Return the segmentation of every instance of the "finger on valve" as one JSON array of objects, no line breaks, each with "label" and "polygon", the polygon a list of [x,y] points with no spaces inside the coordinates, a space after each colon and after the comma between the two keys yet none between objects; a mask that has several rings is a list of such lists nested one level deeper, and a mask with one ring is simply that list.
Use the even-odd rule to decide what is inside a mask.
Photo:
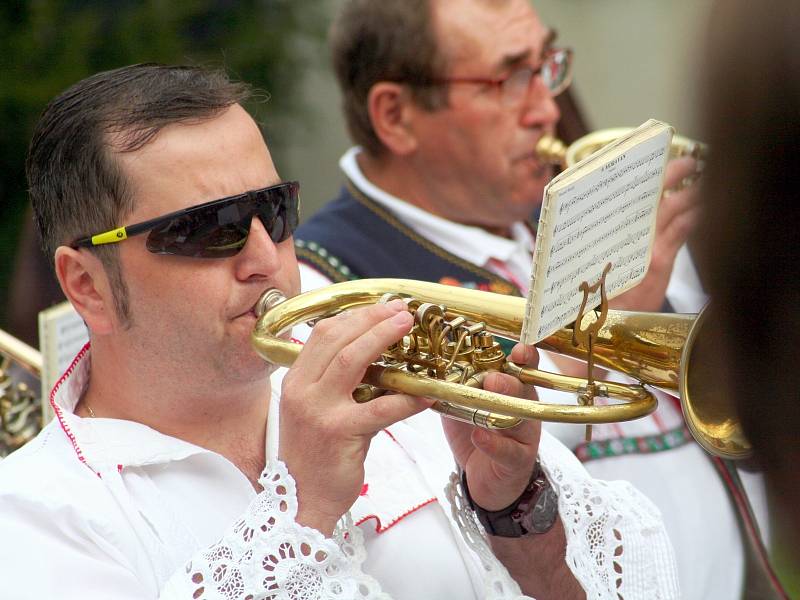
[{"label": "finger on valve", "polygon": [[303,372],[305,379],[318,380],[335,360],[342,349],[368,333],[376,334],[372,330],[375,326],[393,317],[398,317],[400,324],[399,329],[403,331],[396,339],[392,339],[394,332],[387,332],[385,327],[380,332],[388,335],[387,339],[374,339],[377,348],[383,343],[387,344],[375,351],[379,353],[409,330],[403,330],[407,321],[410,329],[411,317],[404,302],[398,300],[385,304],[378,304],[348,311],[334,317],[322,320],[314,327],[310,336],[290,372]]}]

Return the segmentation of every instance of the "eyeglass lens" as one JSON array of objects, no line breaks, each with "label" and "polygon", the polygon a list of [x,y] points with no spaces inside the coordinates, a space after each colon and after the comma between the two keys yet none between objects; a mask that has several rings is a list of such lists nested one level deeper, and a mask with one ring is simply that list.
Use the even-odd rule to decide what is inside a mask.
[{"label": "eyeglass lens", "polygon": [[[557,50],[547,54],[538,72],[543,82],[552,95],[556,95],[563,90],[569,71],[569,57],[566,50]],[[536,71],[530,67],[522,67],[514,72],[502,85],[505,104],[512,105],[519,103],[526,95]]]},{"label": "eyeglass lens", "polygon": [[569,59],[568,54],[564,51],[558,51],[550,54],[547,59],[543,64],[541,70],[541,75],[546,85],[551,92],[555,93],[562,90],[561,86],[565,82],[569,69]]},{"label": "eyeglass lens", "polygon": [[288,184],[248,194],[219,205],[204,207],[181,215],[152,230],[149,234],[146,243],[148,250],[153,253],[208,258],[222,258],[236,255],[245,244],[249,233],[252,219],[257,216],[274,243],[283,242],[292,234],[298,223],[298,209],[297,186]]}]

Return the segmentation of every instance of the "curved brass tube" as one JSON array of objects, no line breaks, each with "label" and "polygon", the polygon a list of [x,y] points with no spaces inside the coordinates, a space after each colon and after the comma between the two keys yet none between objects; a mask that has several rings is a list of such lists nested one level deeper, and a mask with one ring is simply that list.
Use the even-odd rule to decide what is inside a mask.
[{"label": "curved brass tube", "polygon": [[40,377],[42,369],[42,358],[40,352],[1,329],[0,330],[0,354],[6,355],[27,370],[36,377]]},{"label": "curved brass tube", "polygon": [[[571,167],[599,149],[631,131],[632,128],[621,127],[599,130],[588,134],[578,139],[568,146],[555,137],[547,135],[541,137],[535,148],[537,155],[546,162],[565,168]],[[698,159],[702,159],[708,154],[708,148],[706,144],[680,135],[674,135],[670,149],[670,158],[675,158],[683,156],[691,156]]]}]

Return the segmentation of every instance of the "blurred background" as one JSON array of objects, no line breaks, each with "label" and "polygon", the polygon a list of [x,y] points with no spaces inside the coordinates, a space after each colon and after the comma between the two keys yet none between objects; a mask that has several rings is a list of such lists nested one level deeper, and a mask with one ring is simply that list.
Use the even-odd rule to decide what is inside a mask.
[{"label": "blurred background", "polygon": [[[47,102],[66,87],[95,72],[137,62],[189,63],[225,67],[231,75],[268,92],[269,101],[248,107],[262,126],[281,176],[302,181],[303,217],[307,217],[335,194],[341,182],[337,159],[349,144],[340,114],[338,92],[329,67],[325,38],[330,19],[343,0],[185,0],[179,3],[162,0],[4,0],[0,5],[0,314],[0,327],[36,346],[35,322],[14,317],[14,308],[36,295],[47,303],[59,300],[53,291],[15,288],[16,273],[36,268],[20,249],[21,240],[30,238],[30,221],[24,174],[25,154],[33,126]],[[544,21],[559,30],[559,43],[575,48],[575,96],[591,129],[637,125],[651,117],[671,123],[680,134],[699,138],[699,102],[697,82],[702,80],[702,38],[707,28],[711,0],[602,0],[537,0],[533,3]]]}]

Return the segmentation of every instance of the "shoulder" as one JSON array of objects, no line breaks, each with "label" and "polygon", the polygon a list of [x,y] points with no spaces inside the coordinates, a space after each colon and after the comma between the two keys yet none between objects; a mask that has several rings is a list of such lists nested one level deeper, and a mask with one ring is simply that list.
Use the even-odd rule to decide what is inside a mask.
[{"label": "shoulder", "polygon": [[36,438],[0,462],[0,500],[5,508],[14,505],[19,507],[28,506],[32,509],[35,505],[42,510],[56,510],[61,506],[69,504],[77,507],[86,506],[88,510],[96,510],[102,496],[97,494],[103,486],[99,477],[84,463],[57,422],[53,421],[44,428]]},{"label": "shoulder", "polygon": [[[5,583],[4,592],[14,597],[56,597],[65,598],[106,597],[144,597],[143,587],[148,580],[148,570],[141,543],[114,495],[102,479],[78,459],[72,446],[57,423],[51,423],[31,442],[0,462],[0,541],[0,563],[11,576]],[[150,584],[148,598],[158,589]]]},{"label": "shoulder", "polygon": [[63,554],[112,562],[123,567],[127,573],[133,571],[132,565],[141,562],[137,555],[140,543],[130,526],[129,517],[120,501],[124,493],[115,492],[113,483],[102,478],[85,464],[58,423],[54,420],[36,438],[0,462],[0,539],[17,541],[12,547],[0,548],[0,554],[3,564],[40,564],[41,557],[48,554],[63,557],[58,564],[74,563]]}]

